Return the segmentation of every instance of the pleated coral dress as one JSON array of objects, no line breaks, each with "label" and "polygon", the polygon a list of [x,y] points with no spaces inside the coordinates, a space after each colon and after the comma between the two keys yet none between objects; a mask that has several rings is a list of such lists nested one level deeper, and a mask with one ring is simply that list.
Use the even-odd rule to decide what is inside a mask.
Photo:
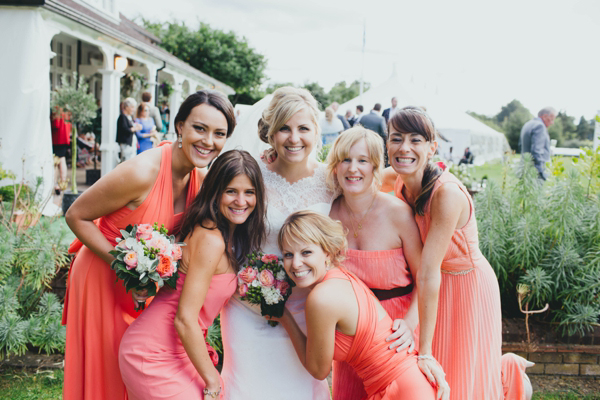
[{"label": "pleated coral dress", "polygon": [[[118,364],[118,352],[121,339],[126,329],[141,313],[134,310],[131,293],[127,293],[121,282],[116,282],[116,274],[107,263],[76,239],[71,245],[70,252],[78,252],[70,268],[62,322],[66,325],[66,344],[63,395],[64,400],[113,400],[128,399]],[[96,221],[99,228],[110,243],[116,245],[115,239],[120,236],[120,230],[131,224],[152,223],[164,224],[171,234],[178,231],[183,213],[174,214],[172,186],[171,161],[171,143],[164,143],[159,173],[152,189],[141,205],[134,210],[124,207]],[[186,206],[192,202],[201,184],[198,174],[193,170],[189,181],[186,202]]]},{"label": "pleated coral dress", "polygon": [[[190,360],[176,331],[174,321],[186,275],[181,273],[175,289],[163,289],[159,292],[145,312],[133,322],[121,340],[119,355],[119,364],[122,376],[128,392],[129,400],[177,400],[200,399],[204,398],[203,391],[205,384]],[[197,321],[205,333],[208,328],[235,291],[237,287],[237,278],[235,273],[227,273],[213,276]],[[224,396],[223,390],[220,398]]]},{"label": "pleated coral dress", "polygon": [[[413,279],[404,256],[403,248],[375,251],[368,251],[352,249],[347,250],[344,265],[345,269],[354,274],[368,287],[380,291],[390,291],[395,288],[410,288],[413,283]],[[352,367],[347,362],[333,361],[333,400],[361,400],[367,397],[363,382]],[[413,291],[411,293],[379,301],[392,320],[404,318],[413,297]],[[415,339],[418,344],[418,338],[415,333]]]},{"label": "pleated coral dress", "polygon": [[417,364],[416,354],[409,354],[405,351],[397,352],[389,349],[389,344],[385,342],[385,338],[391,334],[393,321],[388,314],[379,321],[376,305],[376,299],[367,286],[359,280],[356,276],[342,268],[335,268],[328,271],[324,279],[343,279],[351,282],[358,303],[359,313],[355,336],[346,335],[338,331],[335,332],[335,341],[334,360],[346,362],[353,367],[364,384],[368,400],[433,400],[435,396],[435,390],[420,370]]},{"label": "pleated coral dress", "polygon": [[[455,400],[492,400],[504,398],[501,368],[502,347],[501,307],[498,281],[492,268],[478,247],[478,233],[472,199],[467,190],[455,176],[445,170],[436,182],[430,200],[442,184],[456,184],[468,199],[470,208],[470,218],[463,228],[455,230],[441,265],[441,284],[440,288],[437,319],[432,346],[433,355],[443,367],[450,389],[450,399]],[[424,216],[414,215],[424,244],[425,243],[431,222],[430,201],[426,204]],[[402,194],[403,184],[399,176],[395,185],[395,195],[405,201]],[[522,381],[506,382],[507,385],[522,386]]]}]

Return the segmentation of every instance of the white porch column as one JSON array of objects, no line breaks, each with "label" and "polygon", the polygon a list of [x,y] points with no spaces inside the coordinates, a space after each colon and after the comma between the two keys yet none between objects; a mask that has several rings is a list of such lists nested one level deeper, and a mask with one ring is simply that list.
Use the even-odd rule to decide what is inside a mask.
[{"label": "white porch column", "polygon": [[152,95],[152,104],[158,106],[157,102],[156,93],[156,87],[157,83],[156,78],[158,67],[154,65],[146,63],[146,66],[149,72],[146,91],[150,92]]},{"label": "white porch column", "polygon": [[120,111],[119,107],[120,103],[120,79],[124,74],[121,72],[114,70],[112,63],[114,52],[110,51],[108,56],[105,49],[105,55],[108,59],[106,63],[107,68],[99,70],[102,75],[102,119],[101,123],[102,133],[102,141],[100,149],[102,155],[101,172],[102,176],[114,169],[117,163],[117,154],[119,150],[119,146],[116,142],[117,121]]},{"label": "white porch column", "polygon": [[184,78],[179,76],[174,75],[174,89],[169,99],[170,118],[169,131],[169,140],[176,140],[176,133],[174,125],[175,118],[179,110],[179,108],[182,102],[182,85],[184,81]]}]

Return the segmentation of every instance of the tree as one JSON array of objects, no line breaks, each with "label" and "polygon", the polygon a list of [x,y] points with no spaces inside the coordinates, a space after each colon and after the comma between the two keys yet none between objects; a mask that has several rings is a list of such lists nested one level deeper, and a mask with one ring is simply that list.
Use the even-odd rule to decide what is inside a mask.
[{"label": "tree", "polygon": [[577,137],[581,140],[592,140],[594,132],[594,120],[590,121],[586,120],[582,115],[576,129]]},{"label": "tree", "polygon": [[249,103],[254,96],[261,96],[253,99],[257,102],[262,96],[259,87],[265,78],[266,58],[250,46],[245,37],[240,38],[233,32],[226,32],[211,28],[208,24],[201,22],[196,30],[187,27],[185,23],[175,20],[171,22],[153,22],[143,19],[143,26],[161,40],[160,46],[174,55],[197,69],[234,88],[236,92],[232,99],[235,104],[242,98]]},{"label": "tree", "polygon": [[503,132],[504,134],[504,129],[498,124],[495,116],[491,117],[489,117],[485,115],[476,113],[471,111],[467,111],[467,113],[481,122],[482,122],[493,129],[499,132]]},{"label": "tree", "polygon": [[518,110],[527,110],[528,114],[529,112],[518,100],[514,99],[506,105],[502,107],[500,112],[496,116],[495,118],[498,124],[503,124],[504,120],[508,118],[511,114]]},{"label": "tree", "polygon": [[562,127],[562,137],[565,139],[575,139],[577,132],[577,128],[574,122],[575,118],[567,115],[567,113],[563,111],[559,111],[556,117],[556,121],[560,120]]},{"label": "tree", "polygon": [[321,106],[323,110],[330,103],[330,99],[329,94],[325,92],[324,88],[316,82],[305,82],[303,88],[311,92],[313,96]]},{"label": "tree", "polygon": [[[359,96],[360,92],[360,82],[356,80],[347,86],[345,81],[337,82],[332,88],[329,93],[329,98],[330,102],[337,102],[341,104],[347,101]],[[370,87],[370,83],[364,83],[364,91],[367,91]]]},{"label": "tree", "polygon": [[566,138],[565,135],[563,123],[563,119],[557,117],[555,120],[554,124],[548,128],[548,133],[551,139],[556,139],[557,141],[557,147],[562,147],[563,144]]},{"label": "tree", "polygon": [[526,122],[532,118],[532,116],[526,108],[523,107],[514,109],[503,121],[504,121],[502,125],[509,144],[512,149],[518,149],[518,145],[520,137],[521,130],[523,126]]},{"label": "tree", "polygon": [[295,87],[295,85],[293,83],[289,82],[285,83],[271,83],[267,86],[265,94],[271,94],[276,90],[282,87],[291,86],[291,87]]}]

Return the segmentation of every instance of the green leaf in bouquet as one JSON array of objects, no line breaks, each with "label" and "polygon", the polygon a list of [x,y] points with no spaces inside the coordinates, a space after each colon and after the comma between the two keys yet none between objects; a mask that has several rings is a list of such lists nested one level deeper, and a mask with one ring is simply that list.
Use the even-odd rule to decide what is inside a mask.
[{"label": "green leaf in bouquet", "polygon": [[116,250],[113,250],[109,251],[109,253],[110,254],[116,257],[120,254],[120,251]]},{"label": "green leaf in bouquet", "polygon": [[151,271],[153,272],[149,272],[148,277],[154,281],[156,282],[160,280],[161,279],[159,273],[155,271]]},{"label": "green leaf in bouquet", "polygon": [[126,254],[122,252],[121,252],[116,256],[117,260],[124,262],[124,259]]},{"label": "green leaf in bouquet", "polygon": [[140,286],[139,281],[136,279],[129,279],[125,285],[127,293],[128,292],[133,289],[138,288],[136,287]]},{"label": "green leaf in bouquet", "polygon": [[176,289],[176,286],[179,275],[178,272],[175,272],[171,277],[165,280],[165,283],[170,287],[173,289]]},{"label": "green leaf in bouquet", "polygon": [[157,257],[152,263],[150,267],[150,269],[151,271],[155,271],[159,263],[159,259]]}]

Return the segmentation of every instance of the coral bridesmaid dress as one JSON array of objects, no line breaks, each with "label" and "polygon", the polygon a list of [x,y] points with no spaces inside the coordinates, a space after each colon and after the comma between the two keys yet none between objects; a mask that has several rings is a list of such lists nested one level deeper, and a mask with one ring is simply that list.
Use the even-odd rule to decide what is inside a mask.
[{"label": "coral bridesmaid dress", "polygon": [[349,281],[352,285],[358,303],[359,313],[355,336],[346,335],[338,331],[335,332],[335,341],[334,360],[346,362],[353,367],[364,384],[368,400],[435,400],[435,390],[420,370],[417,364],[416,354],[409,354],[405,351],[397,352],[389,349],[389,345],[385,342],[385,338],[391,334],[393,321],[388,314],[379,321],[376,305],[376,299],[367,286],[359,280],[356,276],[342,268],[335,268],[327,272],[325,279],[341,279]]},{"label": "coral bridesmaid dress", "polygon": [[[203,391],[205,384],[190,360],[176,331],[174,321],[186,274],[180,274],[176,290],[162,288],[145,312],[133,322],[122,338],[119,353],[119,365],[122,377],[128,392],[129,400],[183,400],[204,398]],[[237,279],[234,273],[214,275],[198,318],[199,323],[205,333],[208,328],[237,288]]]},{"label": "coral bridesmaid dress", "polygon": [[[410,305],[413,295],[412,288],[413,280],[404,256],[403,248],[375,251],[368,251],[351,249],[347,249],[344,267],[355,275],[371,289],[375,289],[375,293],[380,299],[380,303],[392,319],[400,319],[404,317]],[[351,366],[345,362],[333,361],[333,400],[361,400],[367,397],[362,381]],[[399,293],[395,293],[396,288],[400,288]],[[392,297],[383,300],[384,297]],[[417,343],[419,339],[415,336]]]},{"label": "coral bridesmaid dress", "polygon": [[[501,371],[504,367],[502,357],[502,342],[501,309],[499,288],[496,276],[491,266],[478,247],[478,231],[472,199],[467,190],[455,176],[445,170],[436,182],[430,200],[442,184],[456,184],[468,199],[470,207],[470,216],[466,226],[455,230],[441,265],[442,276],[439,297],[438,312],[432,347],[433,355],[443,367],[450,389],[450,399],[455,400],[503,399],[505,390],[512,393],[523,393],[523,383],[520,378],[504,383],[513,389],[503,388],[502,375]],[[430,208],[431,200],[426,204],[424,216],[414,215],[424,244],[425,243],[431,222]],[[402,194],[403,184],[399,176],[395,185],[395,195],[405,201]]]},{"label": "coral bridesmaid dress", "polygon": [[[64,306],[63,322],[66,326],[66,345],[63,396],[64,400],[118,400],[127,398],[125,387],[122,381],[118,365],[118,351],[121,338],[127,328],[141,313],[135,311],[131,294],[126,292],[121,282],[116,282],[115,272],[98,256],[76,239],[71,246],[70,252],[77,252],[70,270]],[[124,207],[96,221],[99,228],[110,243],[114,245],[116,238],[121,236],[120,230],[131,224],[152,223],[164,224],[170,233],[177,233],[183,213],[174,215],[171,167],[171,143],[164,143],[162,147],[162,155],[159,173],[151,191],[141,205],[134,210]],[[198,174],[193,172],[190,176],[186,201],[186,206],[192,202],[201,184]]]}]

